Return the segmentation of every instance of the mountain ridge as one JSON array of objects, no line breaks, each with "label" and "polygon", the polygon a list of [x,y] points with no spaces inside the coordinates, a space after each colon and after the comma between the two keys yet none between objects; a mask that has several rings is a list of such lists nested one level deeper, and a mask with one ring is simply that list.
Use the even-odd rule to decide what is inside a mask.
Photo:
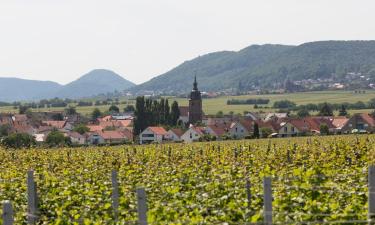
[{"label": "mountain ridge", "polygon": [[62,85],[56,82],[50,81],[44,81],[7,77],[0,77],[0,101],[10,102],[13,101],[24,101],[39,100],[47,97],[48,99],[56,97],[63,98],[78,98],[89,97],[100,94],[104,94],[109,92],[120,91],[127,89],[135,84],[127,80],[121,76],[110,70],[104,69],[95,69],[85,74],[79,78],[65,85]]},{"label": "mountain ridge", "polygon": [[375,41],[318,41],[316,42],[309,42],[299,45],[284,45],[276,44],[254,45],[249,46],[238,51],[223,51],[206,54],[184,62],[172,69],[146,82],[131,88],[130,91],[136,94],[141,94],[144,92],[160,92],[166,94],[180,93],[187,92],[191,89],[191,84],[195,74],[197,75],[200,88],[205,91],[219,91],[227,89],[237,88],[240,83],[245,90],[270,89],[276,89],[281,87],[288,77],[292,80],[317,79],[324,79],[329,78],[336,79],[338,82],[345,81],[345,75],[349,72],[366,73],[370,74],[371,80],[375,80]]}]

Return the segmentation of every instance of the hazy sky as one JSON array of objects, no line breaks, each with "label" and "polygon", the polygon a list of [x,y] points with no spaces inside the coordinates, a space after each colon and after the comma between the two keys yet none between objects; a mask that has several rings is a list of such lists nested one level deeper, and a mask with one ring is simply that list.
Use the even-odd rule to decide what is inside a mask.
[{"label": "hazy sky", "polygon": [[73,80],[94,68],[104,68],[113,70],[128,79],[136,83],[142,83],[173,68],[184,61],[210,52],[224,50],[238,50],[252,44],[276,43],[283,44],[300,44],[305,42],[321,40],[363,40],[375,39],[375,0],[369,0],[0,0],[0,77],[17,77],[30,79],[51,80],[64,84]]}]

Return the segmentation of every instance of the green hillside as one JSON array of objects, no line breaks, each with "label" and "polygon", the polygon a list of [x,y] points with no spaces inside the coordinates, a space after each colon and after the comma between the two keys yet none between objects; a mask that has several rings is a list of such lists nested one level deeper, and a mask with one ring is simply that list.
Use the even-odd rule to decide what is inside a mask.
[{"label": "green hillside", "polygon": [[337,82],[345,82],[349,81],[344,77],[349,73],[359,73],[366,74],[370,79],[365,82],[375,82],[375,41],[323,41],[303,44],[298,46],[270,45],[253,45],[237,52],[233,52],[227,51],[208,54],[185,62],[164,74],[156,77],[145,83],[132,88],[131,91],[138,93],[149,91],[169,93],[178,92],[186,92],[190,90],[194,74],[197,74],[200,88],[205,91],[214,91],[239,87],[240,84],[244,89],[249,90],[259,88],[277,88],[282,86],[287,77],[294,81],[306,79],[325,79],[330,78]]}]

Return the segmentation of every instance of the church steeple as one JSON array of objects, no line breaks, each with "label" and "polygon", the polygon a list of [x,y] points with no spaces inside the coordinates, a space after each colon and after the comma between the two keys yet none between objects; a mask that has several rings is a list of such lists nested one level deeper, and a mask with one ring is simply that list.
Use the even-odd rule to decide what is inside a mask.
[{"label": "church steeple", "polygon": [[195,75],[193,87],[193,90],[196,91],[198,90],[198,85],[196,77],[196,75]]},{"label": "church steeple", "polygon": [[189,105],[189,123],[191,124],[195,124],[202,121],[203,114],[202,107],[202,100],[201,93],[198,89],[198,84],[196,74],[194,78],[193,89],[190,94]]}]

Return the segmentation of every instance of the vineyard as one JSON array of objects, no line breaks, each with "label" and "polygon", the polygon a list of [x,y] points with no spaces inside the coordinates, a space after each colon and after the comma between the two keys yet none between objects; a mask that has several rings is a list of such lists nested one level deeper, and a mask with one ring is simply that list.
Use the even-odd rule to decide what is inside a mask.
[{"label": "vineyard", "polygon": [[[136,189],[143,186],[147,195],[147,224],[262,224],[264,220],[264,177],[270,177],[272,184],[272,218],[274,224],[367,224],[368,208],[368,167],[375,163],[375,135],[345,136],[312,137],[302,138],[197,143],[193,144],[183,144],[76,148],[17,150],[0,149],[0,201],[9,200],[13,205],[15,224],[27,224],[27,172],[33,169],[38,195],[38,224],[135,224],[138,218]],[[118,222],[114,218],[111,175],[113,170],[118,172],[119,197]]]}]

